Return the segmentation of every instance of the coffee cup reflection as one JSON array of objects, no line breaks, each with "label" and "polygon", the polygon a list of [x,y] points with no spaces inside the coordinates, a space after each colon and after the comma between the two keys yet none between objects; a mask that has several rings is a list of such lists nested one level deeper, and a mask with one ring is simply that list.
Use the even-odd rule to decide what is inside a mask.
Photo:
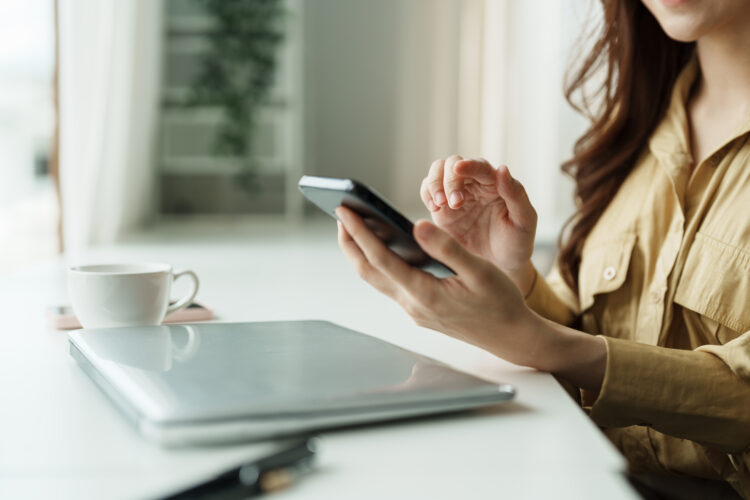
[{"label": "coffee cup reflection", "polygon": [[145,327],[127,331],[121,328],[100,330],[90,337],[91,347],[103,358],[118,364],[149,371],[164,372],[171,370],[174,362],[185,362],[193,358],[198,351],[200,344],[200,335],[194,326],[187,325]]}]

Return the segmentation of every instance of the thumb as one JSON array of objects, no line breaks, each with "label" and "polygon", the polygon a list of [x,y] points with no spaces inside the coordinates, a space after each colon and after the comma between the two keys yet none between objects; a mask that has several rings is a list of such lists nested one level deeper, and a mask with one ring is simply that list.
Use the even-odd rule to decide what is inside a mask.
[{"label": "thumb", "polygon": [[509,218],[513,224],[527,231],[533,232],[536,227],[537,215],[522,184],[511,176],[507,166],[500,166],[496,173],[498,194],[503,198],[508,209]]},{"label": "thumb", "polygon": [[432,223],[426,220],[419,220],[414,227],[414,234],[417,241],[424,251],[431,257],[443,263],[454,270],[457,274],[462,275],[477,273],[477,268],[480,264],[479,258],[472,254],[461,244],[447,233]]}]

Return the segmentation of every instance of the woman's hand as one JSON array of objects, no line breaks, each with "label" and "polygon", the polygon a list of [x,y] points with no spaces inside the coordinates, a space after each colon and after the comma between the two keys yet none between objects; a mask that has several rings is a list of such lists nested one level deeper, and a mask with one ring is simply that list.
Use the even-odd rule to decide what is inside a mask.
[{"label": "woman's hand", "polygon": [[449,266],[458,274],[454,277],[439,279],[410,265],[387,248],[370,230],[358,215],[343,206],[335,211],[340,220],[339,231],[339,244],[345,255],[361,277],[377,289],[397,301],[418,324],[441,332],[488,350],[517,364],[529,364],[539,344],[530,335],[518,335],[519,330],[527,330],[537,317],[528,309],[517,287],[493,264],[469,252],[453,238],[428,221],[420,221],[415,226],[414,234],[424,251]]},{"label": "woman's hand", "polygon": [[493,264],[470,252],[448,234],[428,221],[419,221],[414,227],[414,236],[425,252],[454,269],[456,276],[440,279],[411,266],[389,249],[367,226],[359,216],[345,206],[335,210],[339,220],[339,245],[348,260],[364,280],[399,303],[418,325],[436,330],[477,346],[514,363],[560,374],[578,386],[597,391],[601,385],[606,361],[606,349],[603,340],[547,321],[528,309],[518,288]]},{"label": "woman's hand", "polygon": [[493,263],[509,276],[524,295],[531,290],[535,276],[535,272],[531,263],[537,220],[537,215],[521,183],[512,177],[505,166],[496,169],[484,159],[466,159],[455,155],[434,162],[420,188],[421,198],[431,213],[434,222],[472,252]]}]

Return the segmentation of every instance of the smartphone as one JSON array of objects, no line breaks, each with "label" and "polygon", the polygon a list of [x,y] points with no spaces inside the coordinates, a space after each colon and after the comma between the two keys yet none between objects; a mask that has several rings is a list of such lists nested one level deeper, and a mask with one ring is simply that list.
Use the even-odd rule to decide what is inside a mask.
[{"label": "smartphone", "polygon": [[[202,321],[212,320],[214,317],[213,311],[201,303],[193,302],[187,306],[166,316],[163,323],[178,323]],[[78,329],[82,327],[70,306],[54,306],[47,309],[46,314],[48,324],[53,328],[60,330],[65,330]]]},{"label": "smartphone", "polygon": [[377,236],[395,253],[411,265],[430,273],[439,278],[456,275],[449,267],[426,254],[413,237],[413,223],[401,214],[373,190],[361,183],[351,179],[310,176],[306,175],[298,181],[298,187],[304,196],[321,209],[336,219],[335,209],[340,206],[345,206],[358,214],[373,232]]}]

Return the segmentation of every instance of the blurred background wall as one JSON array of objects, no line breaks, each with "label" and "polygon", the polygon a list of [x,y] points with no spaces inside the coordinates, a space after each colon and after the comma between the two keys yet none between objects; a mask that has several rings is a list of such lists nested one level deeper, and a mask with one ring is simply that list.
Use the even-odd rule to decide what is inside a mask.
[{"label": "blurred background wall", "polygon": [[[295,183],[302,173],[353,177],[370,184],[411,216],[426,215],[418,196],[419,184],[433,159],[455,153],[485,157],[495,164],[505,163],[524,183],[540,215],[540,241],[552,242],[572,210],[572,187],[558,169],[586,124],[569,109],[562,96],[563,72],[574,54],[570,51],[584,21],[595,12],[596,3],[564,0],[278,0],[284,15],[270,18],[267,0],[245,0],[246,19],[270,19],[275,29],[259,26],[267,41],[258,45],[262,58],[272,54],[274,69],[270,88],[255,111],[246,149],[216,147],[224,123],[230,118],[225,99],[195,99],[201,78],[212,75],[211,63],[233,55],[216,47],[232,47],[221,20],[205,0],[5,0],[0,7],[0,98],[0,273],[57,251],[56,218],[62,215],[65,247],[70,252],[98,243],[110,243],[157,220],[227,218],[280,217],[292,224],[315,214],[296,192]],[[55,111],[52,100],[55,40],[59,41],[60,136],[62,211],[59,215],[46,163],[52,151]],[[259,56],[247,48],[238,57]],[[276,30],[281,34],[278,44],[271,39]],[[59,29],[55,35],[55,5]]]},{"label": "blurred background wall", "polygon": [[572,55],[571,50],[592,5],[574,0],[387,0],[376,2],[364,0],[318,0],[306,5],[305,32],[306,171],[335,176],[354,176],[375,186],[408,212],[419,213],[418,186],[433,159],[454,154],[485,157],[497,165],[505,162],[524,183],[541,215],[541,238],[554,238],[573,207],[571,184],[559,173],[559,165],[571,153],[574,140],[586,124],[569,108],[562,95],[563,74]]}]

